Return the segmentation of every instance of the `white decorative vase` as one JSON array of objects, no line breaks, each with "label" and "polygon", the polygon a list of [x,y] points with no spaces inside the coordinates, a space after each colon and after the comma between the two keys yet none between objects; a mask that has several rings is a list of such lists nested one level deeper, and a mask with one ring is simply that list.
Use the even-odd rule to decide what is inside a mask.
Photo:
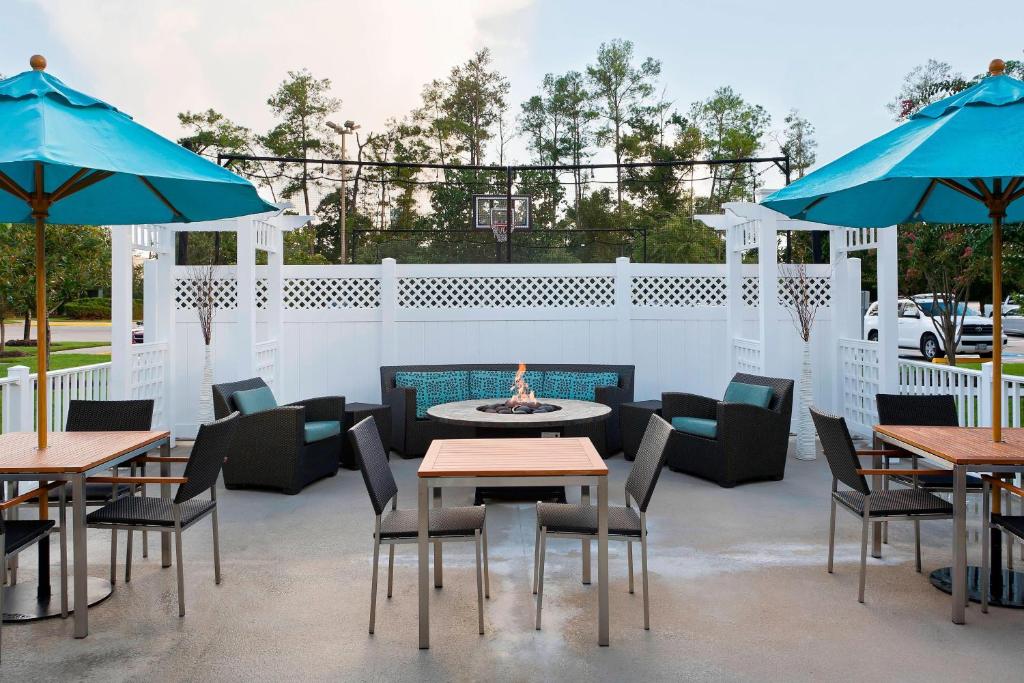
[{"label": "white decorative vase", "polygon": [[804,340],[800,375],[798,387],[798,404],[796,424],[796,457],[801,460],[814,460],[816,456],[815,432],[810,412],[813,400],[811,355],[810,357],[810,343]]},{"label": "white decorative vase", "polygon": [[214,421],[214,414],[212,394],[213,374],[211,345],[205,344],[204,351],[202,377],[200,385],[200,391],[198,399],[198,421],[200,425]]}]

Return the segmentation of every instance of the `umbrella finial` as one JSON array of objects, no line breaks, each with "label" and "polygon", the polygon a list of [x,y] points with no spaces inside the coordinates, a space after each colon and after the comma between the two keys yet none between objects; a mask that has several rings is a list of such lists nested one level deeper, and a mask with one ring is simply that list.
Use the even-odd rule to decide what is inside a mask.
[{"label": "umbrella finial", "polygon": [[1005,71],[1005,62],[1001,59],[996,58],[992,60],[989,65],[988,72],[990,76],[994,76],[1003,75]]},{"label": "umbrella finial", "polygon": [[46,58],[42,55],[36,54],[37,55],[32,55],[29,62],[32,69],[36,71],[45,71],[47,64]]}]

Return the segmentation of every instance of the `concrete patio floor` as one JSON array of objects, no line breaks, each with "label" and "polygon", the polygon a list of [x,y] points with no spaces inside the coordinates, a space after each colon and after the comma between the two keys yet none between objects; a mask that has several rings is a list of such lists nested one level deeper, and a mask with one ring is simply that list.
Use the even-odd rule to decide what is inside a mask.
[{"label": "concrete patio floor", "polygon": [[[90,637],[74,641],[70,619],[4,626],[2,680],[439,680],[892,680],[1018,680],[1024,613],[994,608],[987,616],[972,604],[965,627],[951,624],[949,598],[928,584],[926,573],[949,562],[951,522],[923,523],[924,576],[914,573],[911,524],[893,524],[883,560],[869,560],[866,605],[856,603],[859,524],[850,514],[839,515],[836,574],[826,574],[829,474],[824,460],[788,462],[786,481],[742,486],[731,490],[665,470],[650,506],[652,630],[643,631],[638,552],[636,595],[627,593],[624,543],[610,544],[611,647],[596,646],[596,586],[580,585],[580,543],[554,539],[549,545],[543,631],[534,631],[531,582],[534,523],[532,504],[489,504],[491,598],[485,606],[486,635],[477,635],[472,544],[453,544],[445,548],[445,587],[431,595],[432,649],[417,650],[416,547],[397,548],[394,598],[385,599],[386,559],[383,555],[376,635],[367,635],[373,515],[359,472],[345,470],[296,496],[248,491],[220,491],[224,583],[214,586],[210,526],[204,523],[184,533],[187,617],[177,618],[174,569],[160,569],[158,543],[152,538],[150,559],[136,561],[131,584],[119,583],[113,597],[90,611]],[[416,460],[392,459],[403,507],[414,506]],[[110,533],[90,533],[91,575],[107,576]],[[610,460],[613,502],[620,502],[629,464],[620,455]],[[469,503],[468,490],[454,490],[445,497],[450,504]],[[21,581],[32,581],[33,556],[23,555]],[[977,531],[973,531],[970,560],[978,562]]]}]

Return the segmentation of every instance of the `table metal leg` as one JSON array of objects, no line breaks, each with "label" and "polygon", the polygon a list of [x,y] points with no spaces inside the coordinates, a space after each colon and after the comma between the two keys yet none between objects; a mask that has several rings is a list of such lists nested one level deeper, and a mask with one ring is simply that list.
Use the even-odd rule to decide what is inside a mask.
[{"label": "table metal leg", "polygon": [[426,479],[420,478],[418,484],[418,561],[419,575],[418,588],[419,610],[419,649],[429,649],[429,554],[428,531],[429,507],[429,489]]},{"label": "table metal leg", "polygon": [[[582,539],[581,543],[582,565],[582,583],[585,585],[591,585],[591,543],[589,539]],[[590,505],[590,486],[581,486],[581,503],[584,505]]]},{"label": "table metal leg", "polygon": [[600,646],[609,646],[609,602],[608,569],[608,480],[607,476],[602,476],[598,483],[598,546],[599,616],[598,641]]},{"label": "table metal leg", "polygon": [[[161,534],[161,566],[166,568],[171,566],[171,532],[165,532]],[[169,462],[164,461],[160,463],[160,477],[168,477],[171,475]],[[160,486],[160,494],[162,498],[170,498],[170,485],[163,482]],[[160,457],[170,457],[170,445],[168,441],[160,446]]]},{"label": "table metal leg", "polygon": [[[439,589],[443,587],[443,572],[442,545],[441,541],[433,543],[434,559],[434,587]],[[442,489],[439,487],[433,489],[433,508],[442,508]]]},{"label": "table metal leg", "polygon": [[85,475],[77,474],[72,477],[72,516],[73,538],[74,584],[74,638],[85,638],[88,634],[88,577],[86,528],[85,526],[86,518]]},{"label": "table metal leg", "polygon": [[[874,522],[871,525],[872,546],[871,553],[872,558],[882,558],[882,547],[883,525],[881,522]],[[872,478],[872,490],[878,491],[883,489],[883,477],[875,474]],[[882,457],[876,456],[872,458],[872,467],[879,470],[883,465]]]},{"label": "table metal leg", "polygon": [[952,622],[958,624],[965,624],[966,580],[967,571],[966,544],[966,468],[961,465],[953,467],[954,481],[953,501],[954,513],[953,538],[953,560],[951,572],[952,590]]}]

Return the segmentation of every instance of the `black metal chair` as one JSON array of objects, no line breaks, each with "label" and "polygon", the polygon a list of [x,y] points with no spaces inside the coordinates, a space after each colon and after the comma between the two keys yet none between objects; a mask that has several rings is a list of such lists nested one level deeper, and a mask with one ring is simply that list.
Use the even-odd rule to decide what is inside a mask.
[{"label": "black metal chair", "polygon": [[[982,563],[981,573],[982,581],[981,590],[982,600],[981,607],[983,612],[988,613],[990,573],[992,561],[992,550],[999,547],[1000,538],[999,533],[1006,533],[1011,540],[1015,538],[1024,541],[1024,515],[1015,515],[991,512],[991,488],[995,488],[1017,497],[1024,499],[1024,489],[988,475],[983,475],[983,504]],[[1012,543],[1009,548],[1008,559],[1012,551]],[[1002,571],[1001,565],[997,570]]]},{"label": "black metal chair", "polygon": [[[61,615],[66,618],[68,614],[66,519],[66,510],[63,492],[63,481],[49,483],[0,503],[0,548],[2,552],[0,567],[6,568],[8,561],[18,555],[21,551],[40,543],[49,543],[50,534],[55,530],[59,530],[60,548],[60,565]],[[4,520],[3,511],[49,493],[56,490],[59,502],[59,526],[52,520]],[[0,585],[0,615],[3,615],[3,589]],[[2,619],[0,619],[0,631],[2,631]],[[0,571],[1,578],[4,571]]]},{"label": "black metal chair", "polygon": [[[277,489],[289,494],[297,494],[310,483],[336,474],[340,463],[342,438],[341,430],[345,416],[345,399],[342,395],[309,399],[250,414],[242,414],[229,459],[224,466],[224,485],[229,489],[250,487]],[[260,377],[236,382],[217,384],[212,387],[215,415],[219,419],[240,408],[232,398],[237,392],[268,387]],[[314,423],[338,423],[327,436],[313,438],[310,432]]]},{"label": "black metal chair", "polygon": [[[418,543],[418,511],[397,509],[398,490],[373,417],[369,416],[350,429],[349,435],[375,514],[373,561],[369,633],[374,634],[379,556],[381,544],[389,545],[387,598],[392,596],[395,545]],[[476,567],[479,633],[484,634],[483,597],[489,598],[489,576],[487,562],[486,505],[434,508],[430,510],[428,526],[429,537],[433,543],[460,541],[474,541],[476,545]]]},{"label": "black metal chair", "polygon": [[[179,484],[173,498],[138,496],[120,497],[87,515],[86,522],[88,528],[109,530],[114,534],[119,530],[150,530],[162,533],[174,533],[176,558],[179,616],[184,617],[184,578],[182,560],[182,532],[208,515],[212,517],[215,581],[219,586],[221,579],[216,484],[239,422],[237,413],[200,427],[189,458],[148,458],[149,462],[165,461],[186,463],[183,475],[179,477],[92,477],[91,482],[107,484]],[[207,490],[211,493],[209,499],[196,498]]]},{"label": "black metal chair", "polygon": [[662,417],[670,423],[676,418],[696,418],[701,421],[715,423],[715,435],[709,436],[674,430],[669,441],[667,463],[670,469],[712,480],[727,488],[746,481],[783,479],[788,449],[794,387],[794,380],[736,373],[731,382],[771,387],[773,395],[767,408],[741,403],[728,403],[721,400],[687,393],[667,392],[662,394]]},{"label": "black metal chair", "polygon": [[[864,475],[901,475],[913,478],[931,476],[942,471],[930,470],[917,470],[869,469],[861,468],[857,457],[866,455],[875,456],[882,454],[897,455],[898,451],[869,451],[858,453],[855,449],[844,418],[811,408],[812,417],[826,458],[832,473],[830,525],[829,530],[828,573],[833,572],[836,509],[838,505],[862,520],[861,554],[859,584],[859,602],[864,603],[867,548],[870,522],[909,520],[915,523],[915,546],[916,570],[921,573],[921,562],[919,520],[952,519],[953,509],[951,504],[929,492],[916,487],[872,492]],[[838,483],[844,484],[850,490],[839,490]]]},{"label": "black metal chair", "polygon": [[[608,506],[608,538],[627,542],[629,594],[634,593],[632,543],[640,540],[644,609],[644,629],[650,629],[647,554],[647,535],[646,513],[668,451],[667,445],[673,429],[665,420],[656,415],[651,415],[625,486],[625,506]],[[537,598],[536,630],[541,629],[544,571],[548,536],[583,539],[588,542],[598,536],[597,507],[591,505],[538,502],[535,549],[534,592]],[[636,504],[638,511],[631,506],[631,500]]]},{"label": "black metal chair", "polygon": [[[131,400],[71,400],[68,409],[65,430],[71,432],[108,431],[147,431],[151,429],[154,401],[150,399]],[[87,506],[101,506],[121,496],[139,493],[146,495],[145,485],[135,487],[124,484],[109,485],[87,482],[85,488]],[[145,462],[141,457],[120,466],[127,466],[132,477],[139,471],[144,478],[146,474]],[[115,569],[116,565],[117,535],[114,531],[111,541],[111,567],[110,580],[112,584],[116,583]],[[148,532],[142,531],[143,558],[148,557]],[[133,534],[128,532],[127,547],[128,567],[132,551]],[[65,487],[64,495],[69,502],[72,498],[72,490],[69,482]],[[56,490],[50,493],[51,501],[56,499]],[[126,581],[130,581],[130,574],[126,574]],[[116,476],[118,468],[113,468]]]}]

